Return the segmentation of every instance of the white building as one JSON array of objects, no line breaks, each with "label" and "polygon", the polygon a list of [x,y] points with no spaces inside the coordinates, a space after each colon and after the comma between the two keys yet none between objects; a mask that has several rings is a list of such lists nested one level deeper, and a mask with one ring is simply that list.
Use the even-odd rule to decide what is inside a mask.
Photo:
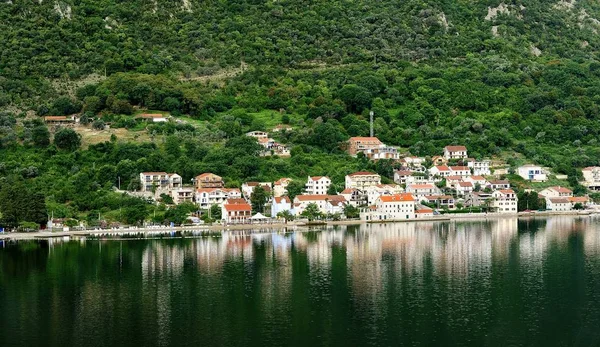
[{"label": "white building", "polygon": [[467,148],[464,146],[446,146],[444,149],[444,158],[448,160],[455,159],[465,159],[468,157],[467,154]]},{"label": "white building", "polygon": [[470,168],[467,166],[450,166],[449,168],[451,172],[451,175],[458,176],[466,177],[472,175]]},{"label": "white building", "polygon": [[326,176],[309,176],[307,182],[305,191],[306,191],[305,195],[326,195],[329,188],[331,184],[331,180]]},{"label": "white building", "polygon": [[540,195],[546,198],[553,198],[564,197],[568,198],[573,196],[573,191],[567,188],[558,186],[553,186],[555,187],[550,187],[546,188],[539,192],[539,196]]},{"label": "white building", "polygon": [[253,131],[246,133],[247,136],[252,137],[259,139],[264,139],[268,138],[268,134],[267,132],[259,131]]},{"label": "white building", "polygon": [[260,186],[264,189],[267,194],[270,194],[272,189],[271,188],[271,183],[269,182],[247,182],[242,184],[241,189],[243,197],[249,200],[253,192],[256,187]]},{"label": "white building", "polygon": [[221,206],[228,199],[238,199],[242,198],[241,191],[236,188],[202,188],[196,190],[195,197],[195,201],[199,206],[200,209],[208,209],[213,205],[217,205]]},{"label": "white building", "polygon": [[583,175],[584,181],[582,184],[586,186],[588,189],[593,190],[600,190],[600,167],[587,167],[581,170]]},{"label": "white building", "polygon": [[467,161],[467,166],[471,169],[472,169],[474,175],[488,176],[491,175],[490,164],[490,160],[475,161],[474,159],[471,159]]},{"label": "white building", "polygon": [[251,221],[251,215],[252,209],[251,205],[246,202],[246,200],[239,198],[234,198],[232,199],[227,199],[221,206],[222,219],[225,223],[236,224],[240,224],[247,223]]},{"label": "white building", "polygon": [[156,188],[157,191],[164,190],[177,189],[182,187],[182,180],[181,176],[175,173],[169,174],[165,172],[141,172],[139,176],[141,187],[141,191],[145,192],[149,192]]},{"label": "white building", "polygon": [[400,185],[392,184],[379,184],[381,185],[372,186],[365,189],[365,194],[366,192],[367,199],[366,203],[371,204],[375,202],[380,196],[389,195],[394,195],[402,193],[404,191]]},{"label": "white building", "polygon": [[412,184],[406,186],[405,192],[414,195],[417,201],[421,201],[424,197],[432,195],[440,195],[441,193],[440,189],[433,184]]},{"label": "white building", "polygon": [[362,220],[369,221],[383,221],[406,220],[415,219],[415,201],[412,195],[404,193],[405,194],[387,195],[381,196],[376,200],[374,205],[361,212],[360,216]]},{"label": "white building", "polygon": [[573,206],[569,198],[563,197],[546,197],[546,208],[547,210],[556,211],[568,211],[572,210],[572,206]]},{"label": "white building", "polygon": [[473,184],[470,182],[466,182],[462,181],[457,183],[454,187],[456,191],[459,196],[464,196],[468,194],[469,193],[473,192],[474,188]]},{"label": "white building", "polygon": [[547,181],[547,174],[541,166],[531,164],[527,164],[519,167],[517,172],[519,176],[520,176],[526,180],[535,181]]},{"label": "white building", "polygon": [[517,204],[518,200],[515,192],[511,189],[503,189],[492,192],[492,197],[493,201],[490,207],[492,208],[494,212],[505,213],[517,213]]},{"label": "white building", "polygon": [[178,189],[174,189],[170,191],[170,194],[175,204],[180,204],[186,202],[193,202],[194,200],[194,189],[192,188],[180,188]]},{"label": "white building", "polygon": [[368,187],[375,186],[381,184],[381,176],[375,173],[367,172],[356,172],[345,176],[345,189],[355,189],[364,190]]},{"label": "white building", "polygon": [[308,205],[312,203],[316,205],[321,213],[326,214],[343,214],[344,206],[348,203],[345,198],[341,195],[297,195],[294,199],[293,209],[297,215],[301,215]]},{"label": "white building", "polygon": [[273,200],[271,207],[271,217],[276,217],[278,213],[283,213],[281,212],[289,211],[292,215],[296,215],[292,209],[292,204],[290,199],[286,196],[281,196],[283,197],[274,197]]},{"label": "white building", "polygon": [[448,166],[442,165],[437,165],[439,166],[434,166],[430,168],[429,172],[432,176],[447,177],[452,175],[452,171],[451,170]]}]

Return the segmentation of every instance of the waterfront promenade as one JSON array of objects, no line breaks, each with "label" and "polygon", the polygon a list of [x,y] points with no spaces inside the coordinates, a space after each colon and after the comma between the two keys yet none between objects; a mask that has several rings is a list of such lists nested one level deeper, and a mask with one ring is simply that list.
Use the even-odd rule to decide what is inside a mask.
[{"label": "waterfront promenade", "polygon": [[[242,224],[234,224],[226,225],[222,224],[170,227],[166,226],[144,227],[129,227],[106,229],[95,229],[60,231],[12,232],[0,233],[0,240],[28,240],[37,239],[82,237],[105,238],[136,237],[159,237],[175,233],[188,233],[192,235],[215,234],[226,231],[286,232],[305,231],[312,227],[320,226],[353,225],[367,224],[367,222],[359,220],[345,220],[343,221],[332,221],[308,223],[302,222]],[[433,222],[464,220],[479,220],[505,218],[543,218],[553,216],[591,216],[598,213],[594,211],[571,211],[559,212],[546,211],[540,212],[498,213],[472,213],[439,215],[426,218],[393,221],[395,220],[382,221],[382,223]]]}]

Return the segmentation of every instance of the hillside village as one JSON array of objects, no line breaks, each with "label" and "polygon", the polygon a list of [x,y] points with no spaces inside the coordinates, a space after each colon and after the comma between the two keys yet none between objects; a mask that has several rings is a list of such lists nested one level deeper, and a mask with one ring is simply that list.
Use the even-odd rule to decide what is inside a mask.
[{"label": "hillside village", "polygon": [[[466,146],[450,145],[443,148],[439,156],[428,158],[412,156],[401,156],[396,148],[385,145],[376,137],[352,137],[346,144],[347,152],[353,156],[362,156],[374,161],[385,159],[392,160],[396,166],[393,176],[384,181],[380,174],[364,171],[347,173],[342,189],[338,191],[328,176],[309,176],[302,182],[303,190],[293,195],[287,190],[293,179],[284,177],[274,182],[245,182],[238,188],[227,188],[223,178],[213,173],[202,173],[195,177],[188,186],[177,173],[157,172],[143,172],[139,174],[140,192],[132,192],[157,201],[168,197],[172,204],[192,203],[197,205],[198,211],[192,220],[209,219],[212,210],[224,223],[235,224],[278,219],[292,220],[296,218],[321,219],[338,219],[353,218],[368,222],[409,220],[429,218],[439,215],[457,213],[486,213],[513,214],[534,209],[561,212],[584,209],[592,206],[588,196],[574,196],[573,191],[563,186],[550,186],[535,192],[530,189],[525,189],[526,194],[536,194],[530,206],[530,198],[521,204],[512,182],[505,178],[509,172],[503,163],[492,165],[492,160],[470,158]],[[535,182],[546,182],[550,174],[546,168],[531,163],[514,168],[514,174],[524,181]],[[266,132],[255,131],[245,134],[256,139],[265,148],[262,155],[289,155],[289,149],[271,139]],[[600,167],[590,167],[583,170],[584,180],[583,185],[591,190],[600,190]],[[252,196],[260,189],[258,202]],[[394,183],[382,183],[391,179]]]}]

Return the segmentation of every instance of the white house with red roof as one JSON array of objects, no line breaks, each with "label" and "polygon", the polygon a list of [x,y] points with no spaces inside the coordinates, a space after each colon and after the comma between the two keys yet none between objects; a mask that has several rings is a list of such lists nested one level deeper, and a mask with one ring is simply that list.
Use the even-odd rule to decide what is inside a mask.
[{"label": "white house with red roof", "polygon": [[467,166],[472,170],[474,175],[488,176],[492,174],[491,173],[490,167],[491,161],[489,160],[476,160],[472,158],[468,158],[467,161]]},{"label": "white house with red roof", "polygon": [[367,196],[364,192],[354,188],[347,188],[338,194],[344,197],[348,202],[351,205],[356,207],[361,206],[367,204]]},{"label": "white house with red roof", "polygon": [[360,215],[361,219],[368,222],[406,220],[415,219],[415,199],[411,194],[403,193],[402,194],[386,195],[381,196],[375,201],[374,205],[370,206],[362,211]]},{"label": "white house with red roof", "polygon": [[227,199],[222,205],[221,212],[222,210],[222,219],[225,223],[234,224],[240,224],[247,223],[251,221],[252,213],[252,209],[251,205],[246,202],[246,200],[239,198],[235,199]]},{"label": "white house with red roof", "polygon": [[239,199],[243,197],[240,190],[236,188],[201,188],[196,190],[194,200],[198,205],[200,209],[207,209],[214,205],[222,206],[227,199]]},{"label": "white house with red roof", "polygon": [[289,197],[285,196],[280,196],[282,197],[274,197],[272,202],[271,209],[271,217],[277,217],[278,214],[287,211],[291,213],[293,215],[295,215],[295,212],[293,211],[292,202]]},{"label": "white house with red roof", "polygon": [[517,213],[517,205],[518,199],[516,193],[511,189],[503,189],[492,192],[492,202],[490,206],[494,212],[503,213]]},{"label": "white house with red roof", "polygon": [[450,166],[449,168],[451,172],[451,175],[458,176],[466,177],[472,175],[470,168],[467,166]]},{"label": "white house with red roof", "polygon": [[345,189],[358,189],[364,191],[368,187],[375,186],[381,184],[381,176],[375,173],[364,171],[356,172],[345,176]]},{"label": "white house with red roof", "polygon": [[437,166],[433,166],[433,167],[429,169],[429,173],[433,176],[436,176],[445,177],[453,175],[451,170],[449,166],[443,165],[439,165]]},{"label": "white house with red roof", "polygon": [[573,205],[569,199],[570,198],[564,197],[547,197],[545,198],[546,204],[546,208],[547,210],[556,211],[571,211],[573,207]]},{"label": "white house with red roof", "polygon": [[373,204],[380,196],[389,195],[394,195],[399,194],[404,192],[404,189],[400,185],[394,184],[378,184],[380,185],[371,186],[366,188],[365,191],[367,198],[366,203]]},{"label": "white house with red roof", "polygon": [[271,194],[272,189],[271,186],[271,182],[246,182],[241,185],[241,190],[243,197],[249,200],[250,199],[253,192],[256,187],[260,186],[264,189],[267,194]]},{"label": "white house with red roof", "polygon": [[411,184],[406,186],[405,192],[414,195],[417,201],[421,201],[425,196],[434,195],[440,195],[441,193],[440,189],[433,184]]},{"label": "white house with red roof", "polygon": [[448,146],[444,147],[444,157],[446,160],[457,159],[465,159],[468,157],[467,152],[467,148],[464,146]]},{"label": "white house with red roof", "polygon": [[326,214],[335,214],[337,213],[342,214],[345,206],[348,202],[343,195],[329,195],[323,194],[325,195],[299,195],[294,198],[293,205],[293,210],[295,211],[296,215],[300,215],[306,208],[309,204],[314,203],[319,209],[321,213]]},{"label": "white house with red roof", "polygon": [[309,176],[307,182],[305,192],[306,195],[326,195],[330,185],[331,185],[331,180],[326,176]]},{"label": "white house with red roof", "polygon": [[568,198],[573,196],[573,191],[565,187],[557,186],[552,186],[554,187],[549,187],[544,189],[539,192],[539,195],[545,198],[553,198],[564,197]]}]

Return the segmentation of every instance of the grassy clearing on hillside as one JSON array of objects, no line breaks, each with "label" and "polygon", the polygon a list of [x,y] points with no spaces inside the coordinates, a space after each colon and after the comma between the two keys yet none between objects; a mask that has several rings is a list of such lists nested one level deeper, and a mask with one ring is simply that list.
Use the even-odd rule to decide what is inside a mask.
[{"label": "grassy clearing on hillside", "polygon": [[90,145],[101,143],[106,141],[110,141],[112,134],[116,136],[118,141],[135,142],[140,143],[152,141],[150,137],[145,131],[131,131],[124,128],[101,130],[96,130],[85,127],[78,127],[74,129],[82,136],[82,147],[86,148]]}]

